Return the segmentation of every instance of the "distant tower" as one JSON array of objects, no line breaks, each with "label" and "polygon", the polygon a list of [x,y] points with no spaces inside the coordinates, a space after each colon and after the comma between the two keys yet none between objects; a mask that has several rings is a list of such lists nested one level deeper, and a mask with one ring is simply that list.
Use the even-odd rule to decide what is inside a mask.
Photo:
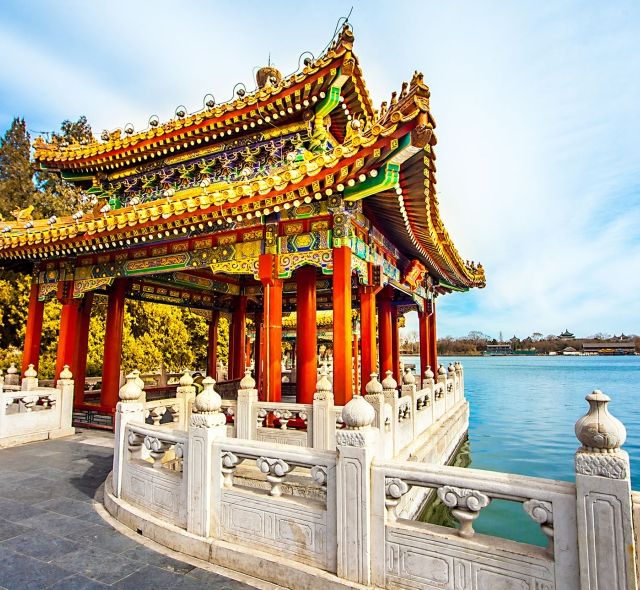
[{"label": "distant tower", "polygon": [[502,331],[500,331],[499,336],[499,342],[503,342],[503,335]]}]

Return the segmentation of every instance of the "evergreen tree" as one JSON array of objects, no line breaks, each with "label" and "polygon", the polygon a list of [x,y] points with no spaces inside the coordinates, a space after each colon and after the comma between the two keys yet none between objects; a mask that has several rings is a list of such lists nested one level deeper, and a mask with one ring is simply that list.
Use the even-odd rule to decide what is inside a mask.
[{"label": "evergreen tree", "polygon": [[30,139],[24,119],[15,118],[3,137],[0,141],[0,214],[6,219],[12,219],[11,212],[16,208],[23,209],[34,203],[35,189],[33,181],[33,172],[30,160]]},{"label": "evergreen tree", "polygon": [[[40,217],[47,218],[53,215],[59,216],[73,214],[80,206],[80,199],[82,195],[82,190],[62,179],[58,173],[53,171],[38,171],[36,177],[38,188],[40,189],[37,200],[36,207]],[[81,116],[77,121],[64,120],[61,125],[60,132],[53,132],[52,138],[60,144],[86,144],[92,140],[92,133],[91,128],[85,116]]]},{"label": "evergreen tree", "polygon": [[[126,372],[136,368],[144,372],[158,370],[161,364],[170,372],[186,369],[204,369],[206,362],[208,327],[204,319],[188,309],[152,303],[129,300],[126,307],[124,323],[122,365]],[[64,180],[55,171],[38,171],[35,175],[30,160],[30,140],[24,120],[16,118],[0,142],[0,213],[10,220],[12,210],[34,205],[33,218],[67,215],[77,210],[82,191]],[[0,269],[0,368],[5,369],[10,362],[20,363],[26,324],[31,277]],[[53,378],[57,350],[61,305],[55,300],[45,303],[39,369],[40,378]],[[96,295],[92,309],[89,333],[87,375],[100,375],[102,371],[106,320],[106,297]],[[62,144],[87,143],[92,139],[91,129],[85,117],[81,117],[76,121],[63,121],[59,131],[52,134],[53,140]],[[218,359],[228,359],[229,321],[221,317],[218,334]]]}]

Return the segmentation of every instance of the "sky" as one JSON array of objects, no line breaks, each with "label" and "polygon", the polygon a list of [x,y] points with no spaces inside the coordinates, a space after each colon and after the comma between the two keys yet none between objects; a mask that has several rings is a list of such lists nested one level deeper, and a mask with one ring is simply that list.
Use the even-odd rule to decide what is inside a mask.
[{"label": "sky", "polygon": [[7,128],[14,116],[24,117],[33,135],[58,128],[62,120],[87,115],[95,133],[132,123],[136,129],[145,129],[151,114],[169,120],[179,104],[191,112],[201,109],[204,95],[211,92],[219,103],[230,99],[238,81],[254,89],[253,71],[270,59],[285,75],[296,70],[303,51],[318,55],[332,38],[338,19],[351,12],[357,54],[375,104],[384,100],[418,69],[431,89],[431,109],[437,123],[437,179],[441,216],[463,258],[482,262],[487,275],[487,288],[438,298],[438,335],[462,336],[477,329],[493,337],[558,334],[566,328],[578,335],[640,333],[640,3],[636,0],[601,2],[572,0],[538,1],[329,1],[322,2],[166,0],[3,0],[0,8],[0,132]]}]

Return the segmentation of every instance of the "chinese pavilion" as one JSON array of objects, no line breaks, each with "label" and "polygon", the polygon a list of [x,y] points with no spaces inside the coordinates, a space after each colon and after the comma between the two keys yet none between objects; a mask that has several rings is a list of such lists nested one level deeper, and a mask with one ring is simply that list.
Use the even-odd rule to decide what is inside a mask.
[{"label": "chinese pavilion", "polygon": [[[33,220],[28,209],[18,214],[18,221],[5,224],[0,235],[0,264],[33,273],[22,368],[38,364],[44,301],[55,297],[62,303],[56,374],[68,363],[76,380],[76,404],[83,402],[89,319],[94,293],[108,295],[108,305],[100,409],[112,412],[118,400],[124,308],[127,297],[188,307],[206,316],[210,322],[208,370],[215,368],[219,314],[230,314],[229,380],[243,376],[248,355],[253,358],[261,399],[280,400],[283,315],[290,320],[284,332],[295,330],[296,397],[303,404],[312,400],[317,374],[318,323],[332,347],[335,404],[344,405],[376,369],[399,377],[398,316],[417,309],[420,328],[420,372],[436,365],[435,301],[439,295],[485,285],[483,268],[461,260],[439,216],[435,175],[435,124],[429,109],[429,90],[419,72],[376,111],[372,104],[353,45],[353,31],[346,25],[321,57],[305,59],[301,70],[286,78],[272,66],[258,70],[256,91],[239,88],[230,102],[219,104],[208,94],[203,111],[190,115],[181,106],[165,125],[152,116],[147,130],[135,133],[131,126],[102,134],[102,138],[82,145],[34,140],[36,164],[85,189],[85,207],[71,216]],[[256,336],[247,355],[247,319],[252,318]]]}]

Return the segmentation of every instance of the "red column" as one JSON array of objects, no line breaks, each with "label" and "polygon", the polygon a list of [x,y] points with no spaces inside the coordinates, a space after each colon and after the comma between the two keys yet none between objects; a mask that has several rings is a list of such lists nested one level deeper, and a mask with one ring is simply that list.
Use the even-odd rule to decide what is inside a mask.
[{"label": "red column", "polygon": [[333,384],[335,405],[344,405],[353,397],[353,382],[352,335],[352,309],[351,286],[351,249],[346,246],[333,248],[333,344],[334,369]]},{"label": "red column", "polygon": [[74,404],[80,404],[84,402],[84,396],[88,347],[88,343],[91,313],[94,296],[93,292],[89,292],[84,295],[81,301],[80,305],[73,362],[71,369],[74,380]]},{"label": "red column", "polygon": [[436,312],[435,299],[431,302],[432,308],[432,312],[429,316],[429,363],[434,373],[437,374],[438,363],[437,352],[436,320]]},{"label": "red column", "polygon": [[235,341],[236,329],[235,325],[237,321],[234,310],[234,312],[232,312],[228,327],[228,345],[227,368],[227,377],[229,380],[233,379],[234,371],[234,367],[235,357],[234,353],[235,347]]},{"label": "red column", "polygon": [[[245,339],[244,363],[244,368],[245,370],[251,366],[252,347],[252,343],[249,335],[247,335]],[[243,373],[244,376],[244,370]]]},{"label": "red column", "polygon": [[247,295],[239,295],[237,302],[237,307],[233,314],[233,320],[232,324],[233,334],[233,349],[230,345],[230,357],[233,357],[232,368],[229,375],[229,379],[236,379],[240,378],[244,375],[245,363],[246,318],[247,300]]},{"label": "red column", "polygon": [[361,347],[361,391],[363,396],[366,393],[365,388],[370,379],[370,374],[377,371],[377,345],[376,338],[377,334],[376,325],[376,295],[378,288],[370,286],[361,286],[359,290],[360,298]]},{"label": "red column", "polygon": [[360,379],[359,350],[359,338],[358,334],[354,332],[353,337],[352,352],[353,364],[354,386],[353,388],[354,392],[358,392],[360,389]]},{"label": "red column", "polygon": [[39,361],[40,347],[42,332],[44,301],[38,301],[39,287],[38,283],[32,283],[30,293],[26,329],[22,361],[22,369],[21,373],[23,376],[29,364],[33,364],[37,371]]},{"label": "red column", "polygon": [[379,334],[380,358],[380,366],[381,378],[384,378],[386,371],[390,370],[393,371],[392,325],[392,299],[393,295],[392,288],[387,286],[381,292],[378,298],[378,310],[379,314],[378,318]]},{"label": "red column", "polygon": [[296,271],[296,304],[297,312],[296,345],[297,354],[296,359],[297,374],[296,379],[296,399],[297,403],[312,404],[317,380],[317,357],[316,353],[317,343],[316,298],[316,269],[312,266],[304,266]]},{"label": "red column", "polygon": [[420,365],[419,370],[421,382],[424,378],[424,374],[427,368],[430,364],[429,339],[429,315],[427,310],[418,313],[419,325],[419,336],[420,358]]},{"label": "red column", "polygon": [[396,307],[392,306],[391,312],[392,342],[392,365],[393,377],[400,384],[400,365],[399,342],[398,312]]},{"label": "red column", "polygon": [[276,257],[272,254],[265,254],[259,256],[259,276],[263,285],[264,317],[264,336],[262,344],[263,374],[263,396],[266,401],[281,401],[281,387],[282,333],[282,295],[283,285],[282,280],[276,278]]},{"label": "red column", "polygon": [[56,382],[65,364],[72,368],[76,342],[76,334],[79,312],[79,299],[66,299],[62,306],[60,323],[54,380]]},{"label": "red column", "polygon": [[121,360],[123,327],[125,307],[125,296],[127,288],[127,279],[116,279],[109,293],[105,334],[105,339],[103,363],[102,384],[100,402],[102,406],[113,409],[118,402],[118,394],[120,383]]},{"label": "red column", "polygon": [[220,312],[216,310],[212,310],[212,318],[209,324],[207,354],[207,375],[217,379],[216,370],[217,372],[217,354],[218,330]]},{"label": "red column", "polygon": [[262,313],[256,313],[254,318],[255,330],[254,355],[254,377],[259,395],[262,388],[261,382],[262,376],[262,355],[261,344],[263,337],[263,333]]}]

